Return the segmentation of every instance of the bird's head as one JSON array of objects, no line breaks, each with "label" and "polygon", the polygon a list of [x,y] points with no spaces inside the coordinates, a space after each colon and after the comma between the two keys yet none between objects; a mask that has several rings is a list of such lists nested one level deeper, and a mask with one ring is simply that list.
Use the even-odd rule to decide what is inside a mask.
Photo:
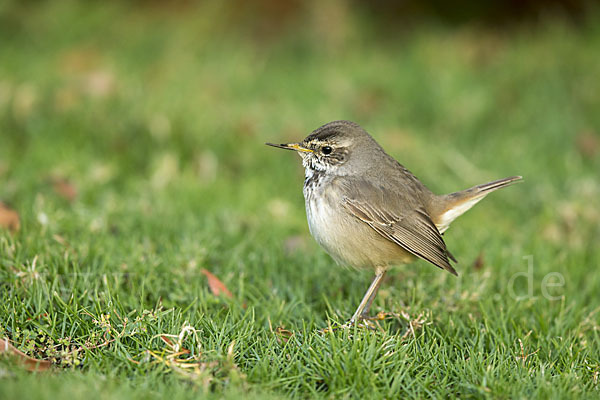
[{"label": "bird's head", "polygon": [[322,126],[314,131],[302,141],[297,143],[279,144],[265,143],[269,146],[296,151],[302,159],[303,166],[308,170],[324,172],[335,175],[345,175],[358,172],[368,164],[361,161],[364,157],[368,157],[370,152],[374,149],[382,150],[369,134],[357,124],[349,121],[334,121]]}]

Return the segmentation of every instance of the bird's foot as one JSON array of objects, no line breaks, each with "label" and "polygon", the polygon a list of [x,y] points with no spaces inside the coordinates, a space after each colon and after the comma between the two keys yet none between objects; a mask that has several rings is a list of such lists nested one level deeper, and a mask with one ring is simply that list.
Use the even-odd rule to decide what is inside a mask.
[{"label": "bird's foot", "polygon": [[347,323],[339,325],[329,327],[321,330],[322,333],[328,333],[335,332],[347,329],[350,329],[354,327],[372,330],[376,330],[375,324],[370,321],[363,320],[359,321],[348,321]]},{"label": "bird's foot", "polygon": [[323,334],[324,333],[334,332],[339,330],[352,328],[356,326],[358,328],[362,328],[372,330],[376,330],[379,326],[376,322],[384,320],[389,319],[392,314],[384,312],[380,312],[374,316],[362,315],[355,319],[351,319],[344,324],[339,325],[331,326],[322,330]]},{"label": "bird's foot", "polygon": [[328,333],[355,327],[373,330],[383,329],[379,323],[380,321],[391,320],[398,320],[409,321],[410,317],[405,312],[399,313],[379,311],[375,316],[361,315],[357,318],[350,319],[349,321],[344,324],[337,324],[321,330],[322,333]]}]

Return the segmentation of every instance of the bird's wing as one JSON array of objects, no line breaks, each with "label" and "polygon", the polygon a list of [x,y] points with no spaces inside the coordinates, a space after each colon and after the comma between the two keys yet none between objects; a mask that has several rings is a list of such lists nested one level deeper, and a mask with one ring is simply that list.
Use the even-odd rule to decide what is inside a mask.
[{"label": "bird's wing", "polygon": [[420,207],[410,210],[403,210],[402,215],[385,208],[372,205],[365,201],[360,201],[344,196],[343,204],[348,212],[355,217],[367,224],[382,236],[398,245],[408,252],[456,275],[456,270],[450,265],[449,258],[457,262],[447,249],[441,235],[424,208]]}]

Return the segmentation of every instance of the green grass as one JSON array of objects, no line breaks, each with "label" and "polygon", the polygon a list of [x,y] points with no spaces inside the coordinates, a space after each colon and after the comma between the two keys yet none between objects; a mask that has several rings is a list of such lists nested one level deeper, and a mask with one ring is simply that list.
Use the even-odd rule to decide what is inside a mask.
[{"label": "green grass", "polygon": [[[7,359],[0,360],[0,398],[180,398],[249,396],[259,398],[365,397],[382,398],[597,398],[600,367],[599,183],[600,32],[596,17],[577,29],[555,20],[508,32],[424,25],[398,38],[380,38],[368,24],[352,14],[330,29],[317,19],[278,37],[257,39],[244,29],[223,28],[225,12],[212,4],[163,15],[158,10],[68,3],[43,3],[29,10],[5,6],[0,13],[0,199],[21,213],[21,229],[15,233],[0,229],[0,335],[31,356],[55,361],[51,372],[29,374]],[[335,119],[356,120],[435,192],[448,192],[509,175],[524,174],[526,182],[494,194],[455,223],[444,237],[458,260],[459,279],[420,261],[394,270],[385,282],[372,310],[406,314],[384,322],[377,331],[355,329],[321,333],[321,329],[349,318],[370,282],[372,272],[341,269],[309,238],[301,192],[302,172],[297,156],[263,146],[264,141],[299,140],[319,125]],[[174,351],[160,336],[179,335],[196,367],[186,369],[168,360]],[[211,295],[202,268],[216,274],[234,294],[232,299]],[[79,192],[72,203],[54,189],[52,179],[67,179]],[[528,273],[528,258],[532,260],[531,280],[517,273]],[[473,267],[480,254],[482,267]]]}]

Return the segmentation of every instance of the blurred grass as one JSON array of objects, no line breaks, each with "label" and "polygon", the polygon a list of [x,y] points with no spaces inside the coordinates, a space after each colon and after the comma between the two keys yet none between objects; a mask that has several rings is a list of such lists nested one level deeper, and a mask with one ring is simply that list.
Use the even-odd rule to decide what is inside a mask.
[{"label": "blurred grass", "polygon": [[[0,198],[21,214],[20,232],[0,231],[0,333],[30,355],[55,359],[58,372],[31,376],[7,362],[0,364],[0,397],[187,397],[292,396],[463,397],[594,397],[598,395],[600,279],[596,271],[600,257],[599,162],[600,40],[597,15],[580,27],[550,17],[539,25],[503,31],[470,27],[451,29],[429,23],[399,37],[380,37],[374,24],[338,4],[329,20],[309,10],[302,23],[269,37],[226,23],[229,9],[212,2],[170,11],[112,3],[42,2],[33,7],[5,7],[0,15]],[[412,333],[405,319],[382,323],[383,332],[355,331],[321,335],[316,330],[349,317],[368,285],[371,274],[339,268],[308,236],[301,193],[302,171],[296,156],[264,147],[264,141],[299,140],[319,125],[335,119],[351,119],[363,125],[381,144],[436,192],[447,192],[513,174],[524,174],[526,183],[495,194],[458,221],[445,236],[450,249],[460,259],[458,280],[422,262],[397,269],[384,285],[374,310],[405,311],[411,321],[427,320]],[[178,335],[186,325],[198,330],[183,339],[203,368],[189,375],[147,353],[169,354],[159,334]],[[528,270],[524,256],[533,256],[533,297],[519,301],[511,291],[511,277]],[[209,293],[202,267],[219,276],[234,294],[234,300],[217,299]],[[542,280],[553,271],[564,276],[564,286],[546,289],[556,300],[544,296]],[[64,182],[78,192],[74,201],[67,200],[55,182]],[[528,283],[524,277],[513,280],[516,295],[527,295]],[[278,332],[295,332],[286,343]],[[472,266],[482,254],[481,270]]]}]

